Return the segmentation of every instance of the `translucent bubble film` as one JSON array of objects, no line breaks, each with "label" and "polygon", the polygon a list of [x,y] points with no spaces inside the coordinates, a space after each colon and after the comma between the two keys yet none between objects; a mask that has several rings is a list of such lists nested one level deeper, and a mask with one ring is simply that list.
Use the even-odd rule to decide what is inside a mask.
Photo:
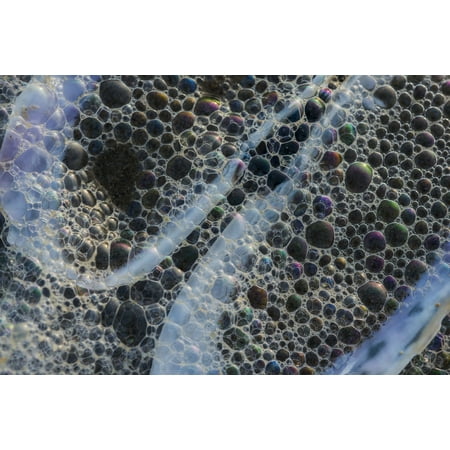
[{"label": "translucent bubble film", "polygon": [[450,150],[450,76],[193,76],[126,76],[0,76],[0,374],[239,374],[243,375],[364,374],[450,374]]}]

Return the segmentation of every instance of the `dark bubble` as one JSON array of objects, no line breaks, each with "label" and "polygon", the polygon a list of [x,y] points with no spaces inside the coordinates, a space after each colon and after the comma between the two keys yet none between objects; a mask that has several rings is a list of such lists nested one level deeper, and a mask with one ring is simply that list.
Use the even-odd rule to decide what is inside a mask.
[{"label": "dark bubble", "polygon": [[305,107],[305,113],[307,118],[309,122],[316,122],[320,120],[325,110],[325,104],[320,98],[316,97],[315,98],[308,100],[308,101]]},{"label": "dark bubble", "polygon": [[385,234],[386,240],[389,245],[393,247],[397,247],[401,246],[405,244],[408,238],[408,229],[403,225],[399,223],[390,223],[385,229]]},{"label": "dark bubble", "polygon": [[62,160],[70,170],[79,170],[86,166],[88,159],[88,155],[84,149],[79,143],[75,142],[69,142],[66,146]]},{"label": "dark bubble", "polygon": [[334,229],[332,225],[328,222],[322,221],[318,221],[309,225],[306,229],[306,239],[309,244],[315,247],[322,248],[328,248],[332,246],[334,241]]},{"label": "dark bubble", "polygon": [[435,140],[432,134],[431,134],[427,132],[420,132],[416,137],[416,142],[417,144],[427,148],[431,147],[435,144]]},{"label": "dark bubble", "polygon": [[361,333],[355,328],[351,326],[347,326],[340,329],[339,329],[337,338],[342,342],[347,345],[355,345],[359,343],[361,339]]},{"label": "dark bubble", "polygon": [[375,273],[382,271],[384,267],[384,259],[381,257],[377,255],[371,255],[366,258],[366,265],[365,263],[367,270],[368,270],[372,272],[377,272]]},{"label": "dark bubble", "polygon": [[389,86],[385,85],[386,86],[379,87],[374,93],[374,99],[376,104],[381,107],[387,109],[391,108],[395,105],[396,101],[396,94],[393,88]]},{"label": "dark bubble", "polygon": [[368,251],[373,253],[381,251],[385,249],[386,245],[386,241],[384,235],[379,231],[372,231],[367,233],[364,239],[364,248]]},{"label": "dark bubble", "polygon": [[195,91],[197,87],[197,83],[191,78],[183,78],[179,81],[178,86],[182,92],[189,94],[195,92]]},{"label": "dark bubble", "polygon": [[80,124],[80,128],[82,133],[88,138],[95,138],[101,135],[103,130],[103,127],[101,123],[96,119],[92,117],[88,117],[88,118],[83,119]]},{"label": "dark bubble", "polygon": [[235,115],[229,115],[223,119],[220,125],[221,130],[233,136],[237,136],[243,133],[244,129],[244,122],[241,116]]},{"label": "dark bubble", "polygon": [[304,123],[299,126],[295,132],[295,137],[298,142],[302,142],[306,141],[309,137],[310,133],[310,129],[308,124]]},{"label": "dark bubble", "polygon": [[337,167],[341,164],[342,160],[343,159],[341,154],[337,152],[333,151],[326,151],[324,154],[320,163],[320,167],[324,170],[331,170]]},{"label": "dark bubble", "polygon": [[390,83],[393,88],[397,90],[400,90],[404,88],[406,84],[406,77],[405,77],[401,75],[395,75],[397,76],[393,76]]},{"label": "dark bubble", "polygon": [[411,293],[411,289],[410,287],[405,285],[401,285],[395,289],[394,294],[395,299],[402,301],[406,299]]},{"label": "dark bubble", "polygon": [[446,80],[441,86],[442,93],[445,95],[450,95],[450,80]]},{"label": "dark bubble", "polygon": [[218,99],[211,97],[203,97],[198,100],[196,104],[194,109],[194,113],[198,115],[203,115],[208,116],[219,109],[220,105],[220,101]]},{"label": "dark bubble", "polygon": [[195,121],[195,117],[193,113],[186,111],[182,112],[181,112],[175,116],[172,123],[173,131],[177,134],[179,134],[193,126]]},{"label": "dark bubble", "polygon": [[103,81],[100,85],[100,89],[99,91],[100,97],[105,105],[111,108],[119,108],[129,103],[131,99],[131,92],[129,88],[122,82],[118,80],[109,80]]},{"label": "dark bubble", "polygon": [[167,105],[169,100],[167,95],[165,93],[156,91],[152,91],[148,93],[146,98],[147,100],[148,105],[152,108],[156,110],[160,110],[164,109]]},{"label": "dark bubble", "polygon": [[397,282],[395,278],[393,276],[389,275],[385,277],[383,281],[383,284],[388,291],[392,291],[396,288],[397,284]]},{"label": "dark bubble", "polygon": [[114,128],[114,136],[118,142],[127,142],[130,138],[132,133],[132,129],[130,125],[127,123],[118,123]]},{"label": "dark bubble", "polygon": [[365,191],[369,186],[371,182],[373,173],[373,169],[369,164],[361,162],[356,162],[349,166],[346,172],[345,179],[346,184],[347,188],[350,192],[357,193],[361,193]]},{"label": "dark bubble", "polygon": [[270,164],[268,160],[260,156],[254,156],[250,161],[248,167],[249,171],[253,173],[254,175],[259,176],[266,175],[269,173],[270,169]]},{"label": "dark bubble", "polygon": [[146,334],[147,322],[146,322],[144,310],[138,305],[130,301],[125,301],[119,308],[113,322],[113,326],[118,338],[126,345],[131,346],[136,346],[142,341]]},{"label": "dark bubble", "polygon": [[262,309],[266,308],[268,298],[267,291],[257,286],[252,286],[247,292],[247,296],[250,303],[252,307],[258,309]]},{"label": "dark bubble", "polygon": [[353,124],[348,123],[344,125],[339,129],[339,137],[342,142],[347,145],[351,145],[354,141],[356,138],[356,130]]},{"label": "dark bubble", "polygon": [[416,156],[414,160],[417,167],[424,169],[429,169],[435,166],[436,164],[436,157],[435,153],[430,150],[424,150],[419,153]]},{"label": "dark bubble", "polygon": [[421,261],[414,259],[408,263],[406,267],[404,272],[405,280],[408,284],[415,284],[427,270],[427,265]]},{"label": "dark bubble", "polygon": [[153,188],[156,182],[156,177],[154,173],[148,170],[141,172],[136,182],[136,187],[139,189],[148,189]]},{"label": "dark bubble", "polygon": [[444,203],[440,201],[437,201],[432,204],[430,211],[433,217],[440,219],[445,218],[447,215],[447,208],[444,204]]},{"label": "dark bubble", "polygon": [[358,295],[363,304],[372,312],[379,312],[383,307],[387,297],[387,292],[385,287],[381,283],[373,281],[369,281],[362,286],[358,289]]},{"label": "dark bubble", "polygon": [[435,234],[430,234],[432,235],[427,236],[424,241],[424,245],[426,249],[431,251],[433,250],[437,250],[439,247],[440,243],[440,239],[439,235]]},{"label": "dark bubble", "polygon": [[157,119],[153,119],[148,122],[146,128],[149,134],[154,137],[160,136],[164,131],[164,125],[161,121]]},{"label": "dark bubble", "polygon": [[188,174],[191,168],[192,164],[188,159],[182,156],[176,156],[169,160],[167,164],[167,168],[166,172],[168,176],[172,177],[173,179],[178,180],[182,178]]},{"label": "dark bubble", "polygon": [[318,95],[320,99],[324,101],[326,103],[331,99],[332,93],[331,89],[325,88],[324,88],[320,90]]},{"label": "dark bubble", "polygon": [[308,248],[306,242],[301,238],[297,236],[296,236],[291,239],[291,240],[288,245],[286,250],[289,255],[297,261],[302,262],[305,260]]},{"label": "dark bubble", "polygon": [[408,225],[408,226],[413,224],[416,218],[416,213],[414,209],[410,208],[406,208],[401,214],[401,218],[406,225]]},{"label": "dark bubble", "polygon": [[330,214],[331,214],[333,206],[333,202],[332,201],[329,197],[325,196],[317,196],[313,201],[313,211],[317,218],[324,218]]},{"label": "dark bubble", "polygon": [[378,219],[384,222],[389,223],[394,221],[398,217],[400,213],[400,209],[399,205],[395,202],[391,200],[382,200],[379,205],[377,211],[377,215]]}]

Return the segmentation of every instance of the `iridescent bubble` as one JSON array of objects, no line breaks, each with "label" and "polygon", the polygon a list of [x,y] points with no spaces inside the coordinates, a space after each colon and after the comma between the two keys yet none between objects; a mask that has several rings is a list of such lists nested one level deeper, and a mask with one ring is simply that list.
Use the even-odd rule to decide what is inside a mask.
[{"label": "iridescent bubble", "polygon": [[358,295],[363,304],[372,312],[379,312],[383,307],[387,297],[387,292],[385,287],[381,283],[374,281],[370,281],[361,286],[358,290]]},{"label": "iridescent bubble", "polygon": [[344,125],[339,129],[339,137],[342,142],[347,145],[351,145],[354,141],[356,138],[356,130],[353,124],[348,123]]},{"label": "iridescent bubble", "polygon": [[390,223],[385,229],[385,234],[386,240],[389,245],[393,247],[397,247],[401,246],[405,244],[408,238],[408,229],[403,225],[399,223]]},{"label": "iridescent bubble", "polygon": [[178,86],[184,93],[188,93],[189,94],[195,92],[195,91],[197,87],[197,83],[191,78],[182,78],[179,82]]},{"label": "iridescent bubble", "polygon": [[377,215],[378,219],[384,222],[389,223],[394,221],[398,217],[400,213],[400,209],[399,205],[395,202],[391,200],[382,200],[379,205],[377,211]]},{"label": "iridescent bubble", "polygon": [[125,240],[118,240],[111,243],[110,249],[110,266],[112,270],[118,269],[120,267],[126,264],[128,260],[131,250],[131,246],[129,242]]},{"label": "iridescent bubble", "polygon": [[173,120],[172,124],[173,130],[176,134],[179,134],[187,130],[192,127],[195,121],[195,117],[193,113],[188,111],[183,111],[176,115]]},{"label": "iridescent bubble", "polygon": [[331,98],[332,93],[331,89],[328,88],[324,88],[320,90],[318,95],[320,99],[327,103]]},{"label": "iridescent bubble", "polygon": [[320,219],[324,218],[330,214],[331,214],[333,206],[333,202],[332,201],[329,197],[325,196],[317,196],[313,201],[313,211],[316,217],[320,218]]},{"label": "iridescent bubble", "polygon": [[309,122],[316,122],[320,120],[325,110],[325,104],[320,98],[316,97],[315,97],[307,101],[305,108],[305,113],[307,118]]},{"label": "iridescent bubble", "polygon": [[317,221],[307,226],[306,231],[306,239],[309,244],[315,247],[322,248],[328,248],[332,246],[334,241],[334,229],[332,225],[328,222],[324,221]]},{"label": "iridescent bubble", "polygon": [[211,97],[201,97],[197,102],[194,109],[194,113],[198,115],[203,115],[208,116],[219,109],[220,107],[220,102],[218,99]]},{"label": "iridescent bubble", "polygon": [[383,284],[388,291],[392,291],[396,288],[397,284],[397,282],[395,278],[391,275],[389,275],[385,277],[383,281]]},{"label": "iridescent bubble", "polygon": [[349,166],[346,172],[345,180],[347,189],[351,192],[356,193],[361,193],[367,190],[371,182],[373,174],[373,169],[369,164],[361,162],[356,162]]},{"label": "iridescent bubble", "polygon": [[320,167],[324,170],[330,170],[334,169],[340,165],[343,159],[341,154],[337,152],[333,151],[326,151],[324,154],[320,163]]},{"label": "iridescent bubble", "polygon": [[286,271],[289,276],[293,279],[298,279],[303,273],[303,268],[302,264],[298,262],[294,262],[287,266]]},{"label": "iridescent bubble", "polygon": [[221,125],[221,129],[231,135],[234,136],[241,135],[244,130],[244,122],[242,117],[235,115],[229,115],[222,120]]},{"label": "iridescent bubble", "polygon": [[385,250],[386,244],[386,240],[384,234],[379,231],[372,231],[367,233],[364,239],[364,248],[368,251],[373,253]]},{"label": "iridescent bubble", "polygon": [[367,269],[371,272],[375,272],[376,273],[382,271],[384,267],[384,259],[381,257],[377,255],[371,255],[366,258],[366,263],[365,265]]},{"label": "iridescent bubble", "polygon": [[148,105],[152,108],[156,110],[160,110],[164,109],[167,105],[169,100],[167,95],[165,93],[156,91],[151,91],[146,97]]}]

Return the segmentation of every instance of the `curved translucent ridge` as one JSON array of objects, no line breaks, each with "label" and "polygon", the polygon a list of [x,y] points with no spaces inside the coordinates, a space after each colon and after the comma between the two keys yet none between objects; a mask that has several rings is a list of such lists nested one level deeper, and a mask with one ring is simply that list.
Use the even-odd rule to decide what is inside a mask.
[{"label": "curved translucent ridge", "polygon": [[422,276],[412,293],[403,302],[396,313],[370,338],[362,343],[354,352],[342,356],[326,374],[369,374],[380,375],[397,374],[401,372],[414,356],[423,351],[438,332],[442,321],[450,311],[450,265],[441,263]]},{"label": "curved translucent ridge", "polygon": [[[258,236],[264,236],[270,226],[270,222],[266,220],[265,213],[278,214],[286,207],[288,197],[296,182],[300,181],[304,170],[308,165],[318,163],[312,159],[316,147],[311,142],[302,149],[302,153],[287,170],[289,178],[274,189],[267,197],[247,201],[242,209],[242,215],[237,216],[227,227],[222,235],[210,249],[206,256],[193,272],[189,280],[176,299],[163,328],[155,349],[155,355],[151,374],[198,374],[215,373],[220,370],[220,357],[215,349],[218,326],[217,321],[224,308],[231,300],[226,294],[219,299],[213,295],[213,290],[216,282],[225,276],[232,276],[235,283],[239,284],[239,274],[232,263],[241,259],[244,246],[250,247],[258,245]],[[343,87],[349,89],[357,81],[357,77],[351,77]],[[191,351],[186,351],[186,346],[195,347],[196,359],[194,363]],[[331,119],[336,111],[330,107],[327,119]],[[184,311],[182,323],[179,322],[178,316],[180,310]],[[200,321],[198,312],[202,312]],[[239,236],[235,230],[239,230]],[[233,292],[229,289],[228,294]],[[293,107],[291,102],[289,108]]]},{"label": "curved translucent ridge", "polygon": [[[66,170],[61,162],[64,152],[66,141],[74,135],[69,121],[70,115],[66,108],[73,103],[63,96],[63,82],[73,77],[34,77],[17,98],[8,125],[0,153],[0,202],[9,219],[10,226],[7,240],[26,256],[36,259],[47,271],[61,273],[71,280],[75,280],[78,276],[75,269],[64,261],[61,248],[58,242],[58,233],[64,225],[64,206],[62,176]],[[93,88],[92,80],[87,77],[78,77],[79,97]]]}]

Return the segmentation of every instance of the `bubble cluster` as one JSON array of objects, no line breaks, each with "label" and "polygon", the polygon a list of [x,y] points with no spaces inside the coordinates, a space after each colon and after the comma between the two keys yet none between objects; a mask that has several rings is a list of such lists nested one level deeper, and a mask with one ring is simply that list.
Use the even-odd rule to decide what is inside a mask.
[{"label": "bubble cluster", "polygon": [[[330,77],[319,79],[306,76],[125,76],[117,77],[64,77],[56,88],[45,78],[34,83],[27,77],[0,77],[0,154],[1,226],[0,373],[150,373],[159,344],[185,359],[172,362],[186,373],[263,374],[307,374],[324,372],[338,357],[355,349],[386,322],[419,281],[438,262],[449,263],[449,91],[447,77]],[[88,290],[67,275],[103,277],[127,266],[167,229],[168,218],[177,217],[220,177],[234,157],[246,162],[246,167],[182,241],[143,276],[109,289]],[[426,350],[411,361],[403,373],[448,373],[450,369],[449,317]],[[42,259],[57,261],[60,252],[64,271],[47,271]],[[9,117],[20,117],[22,122],[8,125]],[[42,246],[39,234],[53,237]],[[18,94],[30,85],[26,99]]]}]

